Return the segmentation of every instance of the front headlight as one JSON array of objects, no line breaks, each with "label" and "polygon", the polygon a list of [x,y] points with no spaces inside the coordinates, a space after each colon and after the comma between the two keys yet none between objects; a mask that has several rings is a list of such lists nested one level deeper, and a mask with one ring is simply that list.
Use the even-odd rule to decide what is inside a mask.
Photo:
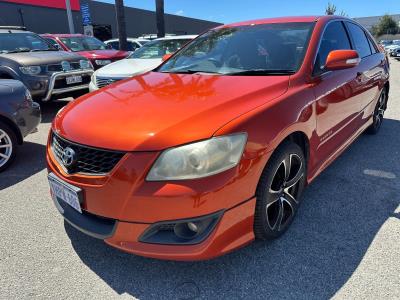
[{"label": "front headlight", "polygon": [[176,180],[195,179],[210,176],[225,171],[234,167],[239,163],[247,140],[247,133],[236,134],[212,138],[207,140],[165,150],[156,161],[149,173],[147,177],[147,181],[155,181]]},{"label": "front headlight", "polygon": [[90,69],[92,68],[91,63],[87,60],[81,60],[79,61],[80,65],[80,68],[83,69]]},{"label": "front headlight", "polygon": [[95,63],[100,66],[103,66],[111,63],[111,60],[95,60]]},{"label": "front headlight", "polygon": [[41,67],[39,66],[28,66],[26,67],[21,67],[19,68],[21,72],[27,75],[37,75],[41,73]]}]

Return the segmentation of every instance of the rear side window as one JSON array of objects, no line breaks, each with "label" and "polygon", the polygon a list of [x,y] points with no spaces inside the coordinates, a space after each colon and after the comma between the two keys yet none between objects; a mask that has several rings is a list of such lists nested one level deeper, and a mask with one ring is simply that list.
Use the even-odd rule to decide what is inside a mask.
[{"label": "rear side window", "polygon": [[54,39],[50,38],[43,38],[53,46],[56,48],[60,47],[59,46],[58,44]]},{"label": "rear side window", "polygon": [[354,43],[354,47],[357,51],[359,54],[361,58],[363,58],[372,54],[369,42],[363,29],[357,25],[352,23],[347,22],[348,27],[349,31]]},{"label": "rear side window", "polygon": [[367,35],[368,40],[372,54],[374,54],[378,52],[376,48],[375,44],[370,36]]},{"label": "rear side window", "polygon": [[347,50],[351,49],[351,45],[346,31],[342,22],[336,21],[328,24],[322,37],[320,47],[317,55],[315,64],[314,69],[314,74],[319,74],[323,72],[327,57],[331,51],[336,50]]}]

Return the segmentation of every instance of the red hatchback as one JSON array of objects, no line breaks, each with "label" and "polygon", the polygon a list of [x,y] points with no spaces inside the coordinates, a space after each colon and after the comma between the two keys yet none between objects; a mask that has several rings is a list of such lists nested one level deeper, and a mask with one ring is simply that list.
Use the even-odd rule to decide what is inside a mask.
[{"label": "red hatchback", "polygon": [[94,69],[98,69],[108,64],[118,60],[126,58],[129,54],[129,52],[117,50],[112,49],[112,48],[96,38],[79,34],[42,34],[41,36],[53,45],[65,51],[69,51],[77,53],[86,58],[90,60],[94,68]]},{"label": "red hatchback", "polygon": [[47,155],[50,185],[55,205],[66,220],[81,231],[127,252],[158,258],[180,260],[208,259],[229,252],[254,240],[277,238],[288,229],[299,207],[303,190],[364,131],[374,134],[380,129],[387,103],[389,88],[389,63],[367,30],[350,19],[335,16],[282,18],[252,21],[222,26],[207,32],[190,42],[155,70],[132,78],[113,83],[105,88],[82,97],[71,103],[55,117],[49,137]]}]

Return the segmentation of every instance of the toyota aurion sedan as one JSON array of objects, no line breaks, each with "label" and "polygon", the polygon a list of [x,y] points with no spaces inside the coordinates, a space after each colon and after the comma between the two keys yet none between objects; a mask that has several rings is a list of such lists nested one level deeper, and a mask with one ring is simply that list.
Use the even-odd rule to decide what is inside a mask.
[{"label": "toyota aurion sedan", "polygon": [[350,19],[334,16],[296,17],[259,20],[226,25],[210,30],[189,43],[153,71],[111,84],[106,88],[84,96],[71,103],[56,116],[48,139],[47,158],[51,193],[56,206],[67,222],[79,230],[122,250],[139,255],[169,260],[202,260],[222,255],[258,239],[267,240],[279,237],[287,230],[298,210],[303,189],[310,183],[364,131],[373,134],[379,132],[388,100],[389,84],[388,61],[368,31]]}]

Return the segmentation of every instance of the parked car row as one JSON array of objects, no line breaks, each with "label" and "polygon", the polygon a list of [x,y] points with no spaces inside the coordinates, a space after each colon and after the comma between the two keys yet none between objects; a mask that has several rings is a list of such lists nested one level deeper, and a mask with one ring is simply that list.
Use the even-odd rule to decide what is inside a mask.
[{"label": "parked car row", "polygon": [[397,57],[398,51],[400,48],[400,40],[382,40],[384,41],[380,41],[380,44],[389,55],[393,57]]},{"label": "parked car row", "polygon": [[70,96],[77,97],[87,93],[94,69],[99,69],[95,72],[101,72],[99,76],[94,75],[91,85],[91,90],[95,90],[112,82],[149,71],[157,67],[162,61],[162,57],[167,54],[171,54],[196,36],[179,36],[151,41],[142,39],[130,40],[141,47],[148,43],[147,47],[142,50],[134,52],[122,51],[111,49],[117,40],[110,40],[106,44],[94,38],[78,34],[44,34],[40,36],[21,27],[9,26],[2,26],[0,30],[0,172],[6,169],[14,159],[17,149],[17,145],[22,143],[24,137],[35,130],[41,119],[39,104],[32,100],[44,102],[54,99]]}]

